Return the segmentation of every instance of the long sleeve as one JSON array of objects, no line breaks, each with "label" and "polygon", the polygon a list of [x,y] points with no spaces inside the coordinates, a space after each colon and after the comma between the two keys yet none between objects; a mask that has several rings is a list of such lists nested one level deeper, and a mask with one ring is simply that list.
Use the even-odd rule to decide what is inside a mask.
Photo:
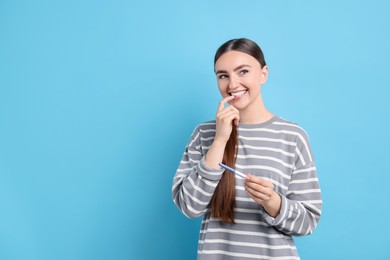
[{"label": "long sleeve", "polygon": [[178,208],[189,218],[195,218],[204,215],[207,211],[210,202],[216,187],[223,174],[224,170],[215,170],[207,167],[204,162],[204,155],[203,150],[201,147],[201,131],[198,126],[194,131],[182,157],[181,161],[173,181],[172,194],[173,199]]},{"label": "long sleeve", "polygon": [[310,149],[308,137],[305,132],[302,132],[297,139],[295,167],[292,173],[288,189],[285,195],[280,194],[282,199],[282,203],[279,215],[275,219],[264,212],[265,220],[270,224],[280,231],[289,235],[298,236],[307,235],[313,232],[317,225],[321,215],[322,203],[322,198],[314,159]]}]

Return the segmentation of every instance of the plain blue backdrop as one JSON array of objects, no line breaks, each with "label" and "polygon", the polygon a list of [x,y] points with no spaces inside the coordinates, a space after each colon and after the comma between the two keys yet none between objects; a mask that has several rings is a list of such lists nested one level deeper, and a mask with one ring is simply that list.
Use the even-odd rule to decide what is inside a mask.
[{"label": "plain blue backdrop", "polygon": [[389,70],[390,50],[390,5],[388,1],[203,1],[44,1],[0,0],[0,259],[9,260],[30,259],[34,260],[163,259],[195,259],[200,220],[189,220],[176,209],[171,197],[172,179],[192,130],[198,123],[213,119],[220,98],[213,72],[213,55],[218,46],[230,38],[247,37],[259,43],[265,54],[270,73],[268,82],[263,87],[264,100],[271,111],[304,127],[308,132],[316,159],[324,203],[322,218],[316,231],[311,236],[295,239],[302,259],[390,259],[388,245],[390,205],[388,201],[390,194],[389,148],[390,88]]}]

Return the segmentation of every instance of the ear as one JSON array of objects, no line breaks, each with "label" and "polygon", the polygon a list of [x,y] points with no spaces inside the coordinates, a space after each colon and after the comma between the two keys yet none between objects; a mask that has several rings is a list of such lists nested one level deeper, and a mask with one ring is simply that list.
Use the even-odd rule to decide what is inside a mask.
[{"label": "ear", "polygon": [[268,75],[268,68],[269,67],[265,66],[261,69],[261,84],[263,84],[267,81]]}]

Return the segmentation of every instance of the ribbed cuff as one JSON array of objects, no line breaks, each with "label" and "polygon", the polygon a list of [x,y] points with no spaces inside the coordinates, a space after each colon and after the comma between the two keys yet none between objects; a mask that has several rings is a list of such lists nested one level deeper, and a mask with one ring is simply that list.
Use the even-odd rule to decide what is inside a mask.
[{"label": "ribbed cuff", "polygon": [[281,198],[281,208],[279,214],[275,218],[271,216],[264,210],[263,209],[263,214],[266,222],[271,225],[274,226],[276,226],[280,224],[287,218],[288,214],[288,201],[286,197],[279,194]]},{"label": "ribbed cuff", "polygon": [[205,157],[203,156],[197,166],[198,174],[207,179],[215,181],[219,181],[221,179],[222,175],[225,170],[223,168],[219,170],[213,169],[210,168],[206,166],[205,161]]}]

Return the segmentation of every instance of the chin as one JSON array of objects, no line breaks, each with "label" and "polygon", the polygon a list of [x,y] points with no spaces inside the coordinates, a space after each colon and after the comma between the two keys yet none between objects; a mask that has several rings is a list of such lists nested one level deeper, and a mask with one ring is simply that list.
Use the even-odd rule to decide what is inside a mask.
[{"label": "chin", "polygon": [[247,104],[232,104],[233,106],[234,107],[239,110],[244,110],[247,106]]}]

